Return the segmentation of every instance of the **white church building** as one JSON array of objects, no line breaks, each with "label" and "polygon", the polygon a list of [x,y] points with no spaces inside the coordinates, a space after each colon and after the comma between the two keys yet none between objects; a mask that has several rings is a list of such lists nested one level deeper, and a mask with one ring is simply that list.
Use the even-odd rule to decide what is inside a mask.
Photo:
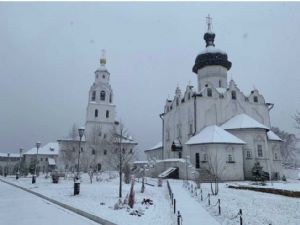
[{"label": "white church building", "polygon": [[[96,170],[116,170],[116,158],[118,154],[119,148],[121,148],[122,154],[128,156],[127,158],[134,154],[134,147],[138,144],[132,137],[127,134],[123,125],[116,118],[116,106],[114,103],[114,97],[112,88],[110,84],[110,74],[106,67],[106,56],[103,54],[100,60],[100,67],[95,72],[95,79],[89,90],[87,107],[86,112],[85,135],[81,143],[81,169],[86,171],[92,168]],[[77,160],[79,147],[79,139],[78,137],[74,139],[66,138],[58,140],[60,148],[59,161],[58,166],[60,170],[74,170],[77,164]],[[123,136],[119,141],[113,136],[117,133]]]},{"label": "white church building", "polygon": [[[282,175],[281,158],[279,146],[281,139],[271,131],[270,111],[275,104],[266,102],[263,96],[256,89],[245,95],[233,80],[228,81],[228,72],[232,65],[225,52],[216,48],[214,43],[215,35],[211,30],[211,22],[209,17],[208,30],[203,36],[207,47],[197,55],[193,69],[197,79],[197,88],[188,85],[183,92],[177,86],[174,98],[166,100],[163,113],[161,114],[163,130],[162,142],[145,151],[148,159],[159,164],[163,162],[164,166],[156,166],[161,171],[151,172],[156,175],[175,165],[166,163],[172,159],[185,159],[197,172],[207,171],[218,176],[222,180],[243,180],[252,178],[252,169],[255,162],[259,162],[265,172],[270,173],[272,178],[277,179]],[[179,177],[184,178],[185,172],[179,170]],[[184,170],[184,166],[177,166],[178,168]]]}]

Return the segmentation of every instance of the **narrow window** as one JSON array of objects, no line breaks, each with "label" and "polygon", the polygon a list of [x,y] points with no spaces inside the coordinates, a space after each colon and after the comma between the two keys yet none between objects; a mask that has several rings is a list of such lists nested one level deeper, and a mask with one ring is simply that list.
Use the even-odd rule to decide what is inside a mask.
[{"label": "narrow window", "polygon": [[263,154],[262,145],[257,145],[257,149],[258,157],[263,157]]},{"label": "narrow window", "polygon": [[205,153],[203,158],[203,162],[204,160],[206,163],[207,159],[207,154]]},{"label": "narrow window", "polygon": [[95,155],[96,153],[95,149],[92,149],[92,155]]},{"label": "narrow window", "polygon": [[105,91],[101,91],[100,94],[100,99],[101,101],[105,101],[105,94],[106,96]]},{"label": "narrow window", "polygon": [[228,162],[233,162],[233,159],[231,154],[229,154],[228,157]]},{"label": "narrow window", "polygon": [[98,116],[98,110],[96,109],[94,115],[96,119]]},{"label": "narrow window", "polygon": [[103,155],[107,155],[107,150],[105,148],[103,153],[105,154]]},{"label": "narrow window", "polygon": [[105,133],[103,136],[103,139],[106,139],[107,135]]},{"label": "narrow window", "polygon": [[188,93],[188,99],[189,101],[191,97],[191,93]]},{"label": "narrow window", "polygon": [[235,100],[236,100],[236,91],[232,91],[231,94],[232,99]]},{"label": "narrow window", "polygon": [[200,160],[199,153],[195,153],[195,166],[197,169],[200,168]]},{"label": "narrow window", "polygon": [[219,80],[219,87],[222,87],[222,82],[223,81]]},{"label": "narrow window", "polygon": [[189,124],[189,134],[192,135],[193,133],[193,125],[191,124]]},{"label": "narrow window", "polygon": [[274,159],[277,160],[278,160],[278,156],[276,152],[274,154]]},{"label": "narrow window", "polygon": [[259,97],[255,96],[253,97],[253,101],[257,103],[258,102],[258,98]]},{"label": "narrow window", "polygon": [[106,110],[106,118],[109,118],[109,110]]},{"label": "narrow window", "polygon": [[212,97],[212,90],[213,89],[209,88],[207,90],[207,95],[208,97]]},{"label": "narrow window", "polygon": [[178,158],[182,158],[182,152],[178,152]]},{"label": "narrow window", "polygon": [[109,101],[111,104],[112,102],[112,94],[110,92]]},{"label": "narrow window", "polygon": [[247,156],[246,154],[247,159],[250,159],[251,157],[251,152],[249,151],[247,151]]},{"label": "narrow window", "polygon": [[130,149],[129,153],[132,154],[133,153],[133,149]]},{"label": "narrow window", "polygon": [[96,91],[94,91],[93,90],[92,95],[91,101],[95,101],[96,99]]},{"label": "narrow window", "polygon": [[179,99],[177,97],[176,102],[177,107],[179,104]]}]

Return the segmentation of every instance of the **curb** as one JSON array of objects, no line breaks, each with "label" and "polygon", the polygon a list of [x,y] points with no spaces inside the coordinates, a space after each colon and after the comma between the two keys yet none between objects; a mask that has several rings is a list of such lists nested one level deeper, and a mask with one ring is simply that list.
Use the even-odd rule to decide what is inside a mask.
[{"label": "curb", "polygon": [[2,182],[10,185],[15,187],[32,194],[48,201],[52,203],[62,207],[77,214],[93,221],[99,224],[104,225],[118,225],[102,218],[86,212],[68,205],[55,200],[45,196],[39,193],[35,192],[23,187],[17,185],[4,180],[0,178],[0,182],[1,180]]}]

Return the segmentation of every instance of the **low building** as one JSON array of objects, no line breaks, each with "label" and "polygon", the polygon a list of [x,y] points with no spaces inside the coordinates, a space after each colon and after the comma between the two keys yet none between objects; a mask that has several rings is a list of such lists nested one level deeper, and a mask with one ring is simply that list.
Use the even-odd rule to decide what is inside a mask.
[{"label": "low building", "polygon": [[16,153],[0,153],[0,174],[3,175],[6,173],[7,175],[11,175],[16,173],[20,162],[20,154]]},{"label": "low building", "polygon": [[162,142],[160,142],[158,143],[154,146],[148,149],[147,149],[144,151],[148,160],[153,159],[163,159]]},{"label": "low building", "polygon": [[24,153],[24,160],[26,167],[30,169],[31,171],[34,167],[37,159],[37,171],[40,172],[45,173],[50,172],[56,168],[57,160],[59,153],[59,146],[57,142],[51,142],[39,148],[38,152],[36,147],[33,148]]}]

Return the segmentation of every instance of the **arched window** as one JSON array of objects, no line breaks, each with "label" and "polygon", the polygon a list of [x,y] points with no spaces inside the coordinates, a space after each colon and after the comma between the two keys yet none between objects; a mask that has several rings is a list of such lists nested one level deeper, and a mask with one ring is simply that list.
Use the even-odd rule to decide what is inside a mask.
[{"label": "arched window", "polygon": [[95,149],[92,149],[92,155],[95,155],[96,153]]},{"label": "arched window", "polygon": [[212,97],[212,90],[213,89],[209,88],[207,90],[207,95],[208,97]]},{"label": "arched window", "polygon": [[106,110],[106,118],[109,118],[109,110]]},{"label": "arched window", "polygon": [[259,97],[255,96],[253,97],[253,101],[257,103],[258,102],[258,98]]},{"label": "arched window", "polygon": [[94,113],[95,118],[99,117],[98,116],[98,109],[96,109]]},{"label": "arched window", "polygon": [[93,91],[92,94],[91,101],[95,101],[96,99],[96,91]]},{"label": "arched window", "polygon": [[105,148],[103,154],[106,155],[107,155],[107,150]]},{"label": "arched window", "polygon": [[100,94],[100,99],[101,101],[105,101],[105,95],[106,95],[105,91],[101,91]]},{"label": "arched window", "polygon": [[234,100],[236,100],[236,91],[231,91],[231,98]]},{"label": "arched window", "polygon": [[109,100],[110,103],[112,103],[112,93],[110,93]]}]

